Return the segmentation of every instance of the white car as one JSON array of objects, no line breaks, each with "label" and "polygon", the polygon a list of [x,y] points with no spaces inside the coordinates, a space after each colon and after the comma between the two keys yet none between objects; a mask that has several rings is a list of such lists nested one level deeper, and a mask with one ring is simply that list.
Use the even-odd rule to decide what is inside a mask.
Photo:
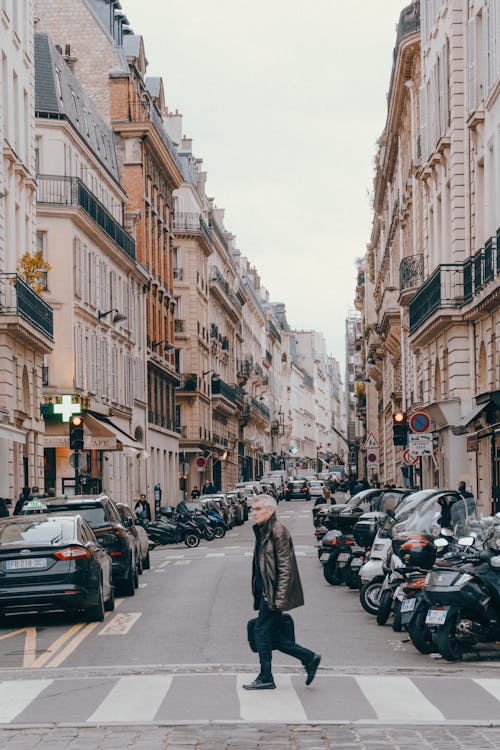
[{"label": "white car", "polygon": [[325,487],[325,483],[321,480],[311,480],[309,483],[311,497],[319,497],[323,495],[323,488]]}]

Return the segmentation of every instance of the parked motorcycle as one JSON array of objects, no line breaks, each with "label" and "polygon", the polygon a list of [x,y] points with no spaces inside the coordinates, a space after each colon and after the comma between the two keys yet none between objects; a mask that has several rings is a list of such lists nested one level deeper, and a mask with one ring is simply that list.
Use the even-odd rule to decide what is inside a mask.
[{"label": "parked motorcycle", "polygon": [[430,606],[425,621],[431,631],[437,649],[443,658],[449,661],[456,661],[462,659],[465,652],[469,651],[479,644],[496,644],[500,639],[500,518],[490,517],[480,521],[481,532],[475,531],[476,536],[471,535],[460,538],[458,543],[469,552],[475,546],[474,554],[464,564],[447,567],[435,566],[430,573],[423,591],[424,598]]},{"label": "parked motorcycle", "polygon": [[197,526],[191,519],[179,517],[174,515],[170,517],[162,515],[156,521],[148,523],[145,527],[150,541],[155,545],[177,544],[183,542],[189,547],[193,548],[199,545],[200,541],[200,534]]}]

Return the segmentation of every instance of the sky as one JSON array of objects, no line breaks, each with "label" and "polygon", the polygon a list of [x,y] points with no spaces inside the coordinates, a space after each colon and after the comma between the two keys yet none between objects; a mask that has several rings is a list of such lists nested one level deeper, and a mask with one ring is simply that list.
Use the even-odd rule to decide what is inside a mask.
[{"label": "sky", "polygon": [[225,213],[225,227],[236,236],[236,245],[258,271],[272,301],[286,303],[288,322],[293,329],[321,331],[326,337],[328,353],[345,362],[345,317],[353,307],[356,274],[355,259],[364,255],[371,231],[370,198],[376,142],[384,127],[398,15],[411,0],[237,0],[122,0],[122,7],[135,34],[143,35],[148,66],[147,75],[163,77],[168,108],[183,114],[183,134],[193,139],[193,153],[202,160],[207,176],[207,193]]}]

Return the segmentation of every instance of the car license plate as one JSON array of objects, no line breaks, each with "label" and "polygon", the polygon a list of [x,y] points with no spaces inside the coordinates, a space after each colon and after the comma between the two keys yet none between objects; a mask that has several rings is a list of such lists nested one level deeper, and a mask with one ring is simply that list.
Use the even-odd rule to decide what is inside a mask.
[{"label": "car license plate", "polygon": [[416,605],[416,601],[418,601],[414,598],[411,598],[407,599],[403,599],[401,603],[401,612],[410,612],[414,610]]},{"label": "car license plate", "polygon": [[340,553],[338,556],[338,562],[345,562],[349,560],[350,556],[350,554],[348,553]]},{"label": "car license plate", "polygon": [[440,625],[444,624],[445,620],[446,620],[447,610],[430,609],[427,613],[425,623],[432,625]]},{"label": "car license plate", "polygon": [[330,556],[330,553],[328,552],[321,554],[320,559],[321,562],[324,562],[328,560]]},{"label": "car license plate", "polygon": [[39,568],[47,568],[47,558],[27,558],[25,559],[11,560],[7,560],[5,564],[6,566],[6,570],[19,570]]}]

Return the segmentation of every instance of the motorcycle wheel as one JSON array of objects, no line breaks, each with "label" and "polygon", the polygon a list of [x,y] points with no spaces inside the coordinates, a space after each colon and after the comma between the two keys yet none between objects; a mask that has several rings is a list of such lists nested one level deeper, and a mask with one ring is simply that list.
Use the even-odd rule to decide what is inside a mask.
[{"label": "motorcycle wheel", "polygon": [[392,628],[394,632],[402,632],[403,628],[401,617],[401,603],[399,599],[397,599],[394,604]]},{"label": "motorcycle wheel", "polygon": [[382,585],[382,580],[370,581],[362,585],[360,592],[360,602],[365,611],[372,615],[377,615],[380,592]]},{"label": "motorcycle wheel", "polygon": [[457,613],[436,630],[435,635],[437,649],[441,656],[448,661],[458,661],[462,659],[464,651],[462,644],[456,639],[456,630],[459,614]]},{"label": "motorcycle wheel", "polygon": [[331,585],[338,585],[342,584],[343,580],[343,576],[342,569],[338,568],[336,559],[328,562],[323,566],[323,575],[327,582]]},{"label": "motorcycle wheel", "polygon": [[377,612],[376,616],[377,624],[382,626],[386,624],[391,612],[392,606],[392,594],[391,590],[385,590],[380,596]]},{"label": "motorcycle wheel", "polygon": [[186,545],[187,546],[191,548],[197,547],[199,545],[200,541],[200,537],[196,534],[192,532],[189,532],[185,537],[184,541]]},{"label": "motorcycle wheel", "polygon": [[423,654],[429,654],[435,651],[434,643],[430,629],[426,626],[425,621],[427,613],[427,608],[415,614],[407,625],[407,630],[410,640],[418,651]]},{"label": "motorcycle wheel", "polygon": [[207,527],[204,532],[203,536],[207,541],[211,541],[215,538],[215,534],[212,528]]},{"label": "motorcycle wheel", "polygon": [[225,528],[221,525],[216,525],[213,530],[214,532],[215,538],[221,539],[225,536],[226,532]]},{"label": "motorcycle wheel", "polygon": [[343,579],[348,588],[353,589],[360,589],[360,582],[359,575],[353,572],[352,568],[350,566],[346,566],[343,570]]}]

